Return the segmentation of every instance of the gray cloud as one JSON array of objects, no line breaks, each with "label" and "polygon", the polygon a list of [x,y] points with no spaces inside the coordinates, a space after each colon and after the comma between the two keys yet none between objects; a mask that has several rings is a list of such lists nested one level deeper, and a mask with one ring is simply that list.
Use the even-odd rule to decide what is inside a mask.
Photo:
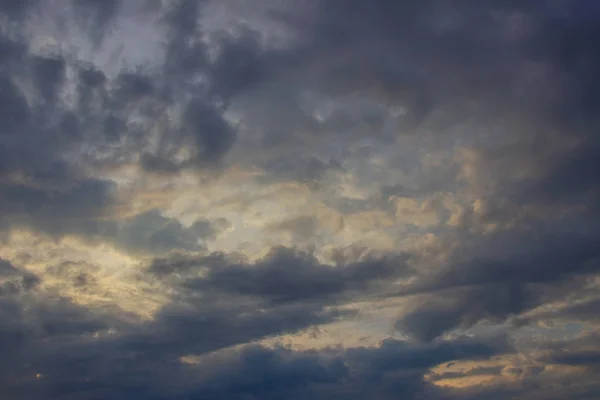
[{"label": "gray cloud", "polygon": [[86,233],[97,229],[97,218],[104,216],[113,204],[111,193],[112,182],[92,179],[86,179],[67,186],[47,189],[31,187],[23,184],[7,184],[2,186],[4,198],[0,201],[0,205],[6,214],[4,221],[0,227],[6,228],[5,224],[9,226],[23,226],[32,227],[51,234],[60,235],[70,233]]},{"label": "gray cloud", "polygon": [[23,271],[15,267],[9,262],[0,258],[0,279],[2,279],[0,285],[0,296],[14,294],[22,293],[34,288],[39,282],[39,278],[33,274],[26,271]]},{"label": "gray cloud", "polygon": [[[123,162],[135,162],[139,158],[147,171],[177,172],[182,168],[211,168],[225,154],[235,139],[235,132],[223,118],[222,113],[209,99],[196,95],[192,101],[185,100],[188,90],[168,94],[168,89],[176,87],[176,82],[165,80],[166,76],[154,75],[139,70],[123,71],[113,78],[92,66],[56,55],[51,57],[34,54],[25,41],[2,35],[0,42],[1,129],[0,142],[1,207],[8,218],[2,220],[3,228],[14,225],[30,225],[54,234],[60,234],[100,229],[94,219],[103,214],[109,214],[116,200],[112,197],[112,183],[84,176],[82,167],[103,164],[117,165]],[[76,13],[99,41],[109,22],[116,16],[119,2],[75,2]],[[165,121],[175,126],[165,127],[176,141],[162,147],[157,155],[144,150],[149,144],[149,133],[154,120],[179,105],[187,109],[180,121]],[[191,159],[182,164],[169,159],[175,151],[191,143],[196,147]],[[64,92],[73,83],[77,100],[74,106],[65,101]],[[71,154],[83,145],[92,149],[86,156],[75,159]],[[78,79],[67,82],[67,72],[75,70]],[[27,11],[24,2],[18,9],[25,19]],[[14,180],[18,174],[24,175],[27,183]],[[6,3],[7,11],[17,12],[17,7]],[[34,101],[29,98],[28,86],[33,89]],[[141,122],[132,122],[131,115],[141,118]]]},{"label": "gray cloud", "polygon": [[[98,323],[98,317],[80,315],[65,304],[58,308],[50,303],[50,308],[57,317],[52,326],[45,326],[42,341],[27,337],[19,351],[20,363],[13,364],[13,373],[22,376],[38,373],[40,378],[37,382],[31,379],[22,383],[4,381],[9,376],[2,376],[8,397],[26,396],[47,398],[62,396],[87,399],[107,395],[117,399],[133,395],[145,398],[245,398],[249,395],[266,398],[301,398],[309,395],[316,398],[326,398],[337,394],[349,398],[360,398],[368,393],[376,394],[377,398],[386,399],[399,395],[412,396],[426,392],[436,396],[441,394],[422,380],[423,373],[436,365],[450,361],[485,359],[508,350],[509,346],[502,340],[460,338],[423,345],[389,339],[374,348],[351,348],[346,350],[298,351],[282,348],[267,348],[254,345],[208,354],[195,365],[183,365],[176,360],[185,351],[198,350],[207,343],[206,338],[219,341],[227,340],[214,335],[214,331],[205,332],[215,320],[205,321],[196,329],[191,325],[180,326],[174,319],[162,319],[150,329],[145,327],[146,334],[153,333],[144,340],[131,331],[122,328],[116,334],[95,336],[87,334],[107,327],[106,323]],[[248,326],[235,324],[238,329],[226,331],[242,334]],[[168,323],[169,335],[158,329],[163,323]],[[267,321],[256,318],[257,327]]]},{"label": "gray cloud", "polygon": [[600,368],[600,352],[596,351],[582,351],[578,352],[573,352],[565,354],[558,354],[553,356],[551,360],[553,362],[559,364],[577,366],[587,366],[593,368]]},{"label": "gray cloud", "polygon": [[218,232],[216,226],[209,221],[198,220],[191,227],[185,227],[176,220],[164,217],[156,209],[136,216],[119,223],[108,224],[108,231],[102,234],[107,240],[115,242],[120,247],[134,251],[139,251],[160,254],[175,250],[199,251],[205,248],[205,242],[215,237]]},{"label": "gray cloud", "polygon": [[419,372],[450,359],[454,359],[488,357],[502,350],[502,346],[493,346],[488,343],[460,340],[436,344],[428,347],[413,347],[405,342],[393,340],[384,341],[378,348],[350,348],[340,355],[333,351],[323,356],[310,352],[295,352],[284,349],[267,350],[262,348],[249,348],[243,350],[229,361],[228,370],[234,370],[235,374],[218,375],[204,383],[192,393],[198,397],[211,398],[243,398],[250,395],[267,399],[283,397],[293,399],[309,396],[319,399],[337,395],[347,399],[361,398],[369,394],[385,399],[400,395],[407,397],[423,392],[426,385],[419,377]]},{"label": "gray cloud", "polygon": [[[409,254],[392,255],[387,258],[371,258],[363,261],[332,266],[322,265],[312,254],[282,247],[272,249],[269,255],[252,265],[227,260],[223,255],[215,254],[197,259],[181,260],[156,259],[152,263],[149,270],[165,278],[172,274],[179,276],[192,276],[182,282],[188,288],[201,291],[218,290],[240,295],[261,298],[276,303],[298,302],[338,296],[348,292],[366,291],[369,286],[396,278],[409,276],[413,273],[407,264]],[[208,270],[203,278],[194,278],[195,271],[204,268]]]},{"label": "gray cloud", "polygon": [[[165,286],[171,298],[150,320],[131,324],[43,291],[43,278],[0,259],[0,387],[7,398],[262,398],[267,399],[374,398],[597,398],[598,342],[561,341],[540,363],[585,367],[585,375],[558,381],[554,391],[542,372],[508,387],[459,392],[433,387],[422,376],[439,363],[488,357],[511,350],[506,344],[472,339],[440,340],[442,335],[471,329],[484,322],[516,332],[541,319],[595,323],[596,296],[575,304],[569,303],[575,294],[588,290],[598,274],[600,237],[596,224],[600,197],[597,129],[600,94],[599,8],[591,2],[440,1],[334,0],[283,4],[276,12],[267,12],[270,1],[254,6],[269,23],[280,24],[292,38],[283,46],[273,46],[243,17],[215,33],[203,25],[210,1],[149,2],[143,9],[154,14],[165,35],[156,65],[102,68],[75,55],[40,50],[42,35],[31,19],[47,6],[42,1],[0,1],[0,230],[9,233],[23,228],[54,236],[77,235],[103,240],[132,255],[158,255],[138,278]],[[413,188],[373,179],[364,164],[354,175],[380,188],[371,199],[327,198],[324,203],[343,211],[378,208],[389,212],[389,197],[399,194],[416,198],[424,192],[450,192],[469,208],[454,226],[440,226],[435,233],[448,257],[419,253],[436,261],[432,268],[419,268],[419,258],[410,253],[325,266],[312,254],[279,247],[259,261],[249,262],[224,253],[199,255],[163,254],[176,251],[206,252],[206,243],[219,235],[219,221],[207,218],[187,227],[156,210],[123,219],[115,216],[119,203],[114,182],[94,175],[95,168],[138,164],[146,174],[168,179],[182,172],[219,169],[234,156],[267,172],[260,184],[291,180],[325,192],[326,174],[351,171],[343,159],[363,141],[377,150],[406,135],[439,142],[448,154],[456,147],[481,147],[474,165],[450,165],[436,177]],[[395,328],[417,341],[386,340],[379,347],[301,352],[252,346],[234,351],[213,366],[182,366],[177,358],[190,353],[212,356],[226,348],[334,322],[353,315],[336,307],[371,296],[406,298]],[[122,15],[126,2],[84,0],[62,5],[99,55],[114,26],[139,23]],[[293,232],[299,240],[315,235],[317,221],[311,216],[286,221],[271,229]],[[77,287],[89,284],[85,267],[59,264],[56,275]],[[524,315],[559,299],[568,303],[558,311]],[[390,283],[404,278],[403,290],[390,295]],[[325,113],[321,104],[337,103],[337,108]],[[464,176],[463,166],[476,176]]]},{"label": "gray cloud", "polygon": [[559,299],[582,285],[581,276],[594,276],[599,269],[597,246],[598,236],[595,229],[577,234],[571,233],[551,234],[551,229],[559,227],[546,224],[537,229],[530,227],[525,231],[515,230],[489,235],[479,240],[472,238],[473,243],[459,247],[442,271],[431,277],[424,277],[423,281],[407,291],[414,293],[425,292],[425,298],[432,297],[428,300],[415,301],[415,308],[398,321],[397,327],[422,339],[429,340],[445,332],[458,327],[467,328],[482,320],[499,321],[532,309],[552,299]]}]

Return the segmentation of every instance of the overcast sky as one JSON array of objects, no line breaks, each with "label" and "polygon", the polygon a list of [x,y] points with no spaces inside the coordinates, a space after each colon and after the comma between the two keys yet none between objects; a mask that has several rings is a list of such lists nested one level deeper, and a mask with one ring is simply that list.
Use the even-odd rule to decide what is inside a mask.
[{"label": "overcast sky", "polygon": [[288,400],[414,400],[591,400],[600,398],[600,5],[588,0],[0,0],[0,398],[8,400],[93,399]]}]

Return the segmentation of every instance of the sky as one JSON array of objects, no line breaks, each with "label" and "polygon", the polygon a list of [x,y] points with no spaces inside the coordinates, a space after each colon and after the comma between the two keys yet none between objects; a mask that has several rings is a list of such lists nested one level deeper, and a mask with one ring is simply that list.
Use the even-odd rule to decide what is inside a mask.
[{"label": "sky", "polygon": [[589,0],[1,0],[0,11],[0,398],[8,400],[92,399],[189,400],[388,400],[591,400],[600,398],[600,69],[600,4]]}]

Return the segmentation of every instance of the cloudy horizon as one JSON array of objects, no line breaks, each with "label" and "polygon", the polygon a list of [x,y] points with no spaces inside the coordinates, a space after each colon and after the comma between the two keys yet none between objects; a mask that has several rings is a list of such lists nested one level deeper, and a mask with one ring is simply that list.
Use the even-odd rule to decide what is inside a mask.
[{"label": "cloudy horizon", "polygon": [[0,397],[7,400],[84,399],[274,399],[580,400],[600,398],[600,157],[600,6],[585,0],[528,1],[482,0],[2,0],[0,8]]}]

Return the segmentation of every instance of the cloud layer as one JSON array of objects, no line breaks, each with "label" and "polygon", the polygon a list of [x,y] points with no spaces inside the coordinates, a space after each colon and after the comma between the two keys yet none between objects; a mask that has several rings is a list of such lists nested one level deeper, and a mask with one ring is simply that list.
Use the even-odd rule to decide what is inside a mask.
[{"label": "cloud layer", "polygon": [[595,311],[600,301],[599,161],[600,53],[600,7],[585,1],[526,2],[510,1],[324,1],[227,0],[39,1],[0,1],[0,354],[0,390],[6,399],[307,399],[590,399],[600,396],[599,327]]}]

